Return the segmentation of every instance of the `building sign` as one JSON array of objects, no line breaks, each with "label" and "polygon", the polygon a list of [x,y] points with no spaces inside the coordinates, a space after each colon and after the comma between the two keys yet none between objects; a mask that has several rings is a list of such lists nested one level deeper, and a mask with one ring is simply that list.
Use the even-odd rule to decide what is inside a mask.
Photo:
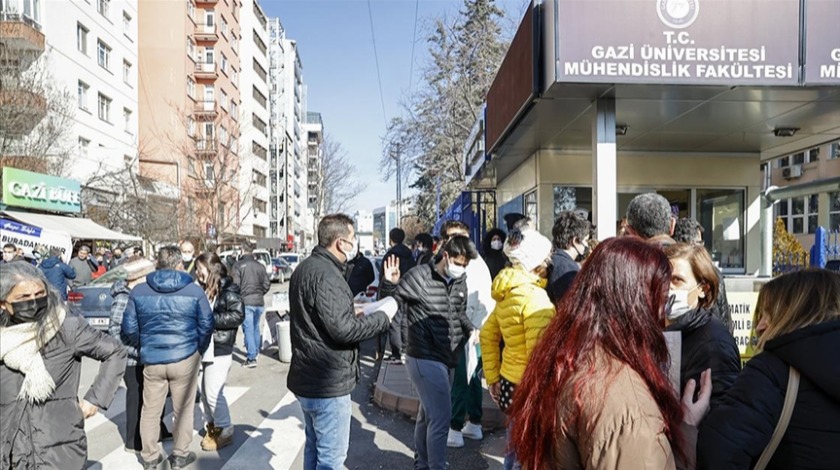
[{"label": "building sign", "polygon": [[754,349],[758,342],[753,321],[758,296],[758,292],[735,292],[731,293],[727,293],[727,299],[729,304],[731,316],[735,326],[734,333],[733,333],[741,355],[742,365],[754,356]]},{"label": "building sign", "polygon": [[72,248],[72,241],[70,236],[66,233],[42,229],[34,226],[32,226],[8,219],[0,218],[0,245],[4,245],[10,243],[17,247],[22,248],[25,253],[30,254],[35,250],[48,253],[49,249],[54,248],[60,249],[62,253],[62,257],[65,262],[69,262]]},{"label": "building sign", "polygon": [[811,85],[829,84],[834,85],[840,85],[840,0],[808,0],[806,4],[806,34],[805,45],[806,49],[805,58],[805,85]]},{"label": "building sign", "polygon": [[81,186],[77,181],[6,167],[3,170],[3,203],[9,206],[25,208],[29,208],[60,212],[77,213],[81,212]]},{"label": "building sign", "polygon": [[798,84],[799,0],[641,0],[557,0],[557,17],[558,45],[556,78],[561,82],[616,83],[658,83],[712,85],[794,85]]}]

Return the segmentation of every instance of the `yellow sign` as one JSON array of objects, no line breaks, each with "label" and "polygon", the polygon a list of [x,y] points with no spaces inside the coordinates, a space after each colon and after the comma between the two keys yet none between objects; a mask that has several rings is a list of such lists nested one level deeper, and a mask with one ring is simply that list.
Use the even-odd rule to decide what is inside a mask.
[{"label": "yellow sign", "polygon": [[731,315],[735,328],[733,333],[741,355],[742,367],[754,354],[754,349],[758,342],[758,339],[753,321],[758,296],[758,292],[729,292],[727,295]]}]

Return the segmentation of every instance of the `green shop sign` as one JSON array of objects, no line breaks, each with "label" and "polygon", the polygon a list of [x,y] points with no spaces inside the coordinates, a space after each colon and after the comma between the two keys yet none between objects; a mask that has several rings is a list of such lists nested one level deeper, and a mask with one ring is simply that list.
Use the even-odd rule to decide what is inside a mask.
[{"label": "green shop sign", "polygon": [[3,186],[3,204],[12,207],[31,208],[51,211],[76,213],[81,212],[81,188],[80,183],[73,180],[55,177],[43,174],[31,172],[9,167],[5,167],[2,174]]}]

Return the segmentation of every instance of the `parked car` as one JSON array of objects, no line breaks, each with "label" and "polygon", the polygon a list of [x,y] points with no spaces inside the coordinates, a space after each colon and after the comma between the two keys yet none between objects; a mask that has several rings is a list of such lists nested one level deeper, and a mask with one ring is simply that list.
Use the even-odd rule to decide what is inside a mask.
[{"label": "parked car", "polygon": [[127,273],[123,265],[115,268],[84,286],[73,287],[68,294],[67,307],[70,312],[85,317],[90,325],[96,329],[107,330],[110,316],[110,310],[113,299],[110,293],[113,283],[122,279],[126,279]]},{"label": "parked car", "polygon": [[[274,270],[270,253],[266,250],[262,249],[255,249],[252,254],[256,260],[263,264],[266,268],[266,272],[269,278],[273,280]],[[230,271],[234,264],[242,257],[243,253],[235,250],[228,250],[219,254],[219,256],[229,270]]]},{"label": "parked car", "polygon": [[293,272],[292,267],[284,259],[280,258],[272,258],[272,263],[273,269],[272,274],[270,278],[272,282],[277,282],[282,283],[290,279]]},{"label": "parked car", "polygon": [[277,256],[285,261],[292,267],[293,271],[304,258],[304,256],[298,253],[282,253]]}]

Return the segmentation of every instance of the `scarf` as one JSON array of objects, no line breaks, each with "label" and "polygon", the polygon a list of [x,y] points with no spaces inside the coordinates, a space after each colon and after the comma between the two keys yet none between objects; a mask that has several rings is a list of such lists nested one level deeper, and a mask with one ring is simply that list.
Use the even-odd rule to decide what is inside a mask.
[{"label": "scarf", "polygon": [[[39,350],[36,339],[38,327],[37,323],[24,323],[0,328],[0,359],[8,368],[22,372],[25,376],[18,398],[33,403],[45,402],[53,393],[55,386],[54,380],[47,370],[42,356]],[[46,324],[46,342],[52,340],[61,327],[65,318],[65,313],[63,309],[59,309],[57,320]]]}]

